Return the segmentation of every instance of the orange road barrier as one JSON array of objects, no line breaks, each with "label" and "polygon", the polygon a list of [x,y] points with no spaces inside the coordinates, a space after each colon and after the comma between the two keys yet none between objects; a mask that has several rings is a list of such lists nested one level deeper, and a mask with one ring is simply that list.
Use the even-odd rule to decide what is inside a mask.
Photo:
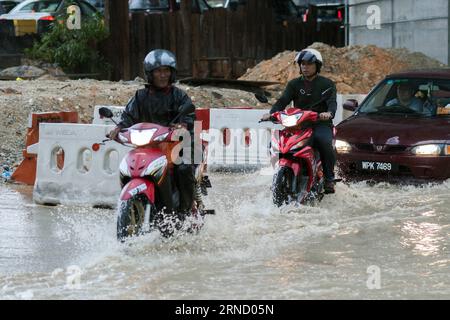
[{"label": "orange road barrier", "polygon": [[36,177],[37,155],[37,149],[36,154],[28,153],[27,148],[39,142],[39,123],[43,122],[50,123],[78,123],[78,112],[46,112],[44,113],[32,113],[30,117],[28,129],[26,137],[26,145],[23,154],[24,159],[14,172],[11,178],[13,181],[23,183],[30,185],[34,185]]}]

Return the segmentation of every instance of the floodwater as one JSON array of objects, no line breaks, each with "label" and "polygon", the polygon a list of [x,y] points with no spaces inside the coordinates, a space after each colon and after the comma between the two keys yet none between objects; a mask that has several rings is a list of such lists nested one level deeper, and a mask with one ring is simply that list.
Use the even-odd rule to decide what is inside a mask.
[{"label": "floodwater", "polygon": [[124,244],[117,243],[115,235],[116,221],[115,210],[63,206],[47,207],[34,204],[31,195],[33,188],[8,184],[0,186],[0,299],[450,299],[450,180],[441,184],[418,187],[381,184],[370,186],[363,182],[355,184],[338,184],[336,194],[327,196],[317,207],[286,207],[279,210],[272,205],[269,187],[272,177],[255,173],[212,173],[210,177],[213,187],[205,199],[208,207],[216,209],[216,216],[207,216],[205,225],[199,234],[185,234],[169,239],[163,239],[156,233],[136,238]]}]

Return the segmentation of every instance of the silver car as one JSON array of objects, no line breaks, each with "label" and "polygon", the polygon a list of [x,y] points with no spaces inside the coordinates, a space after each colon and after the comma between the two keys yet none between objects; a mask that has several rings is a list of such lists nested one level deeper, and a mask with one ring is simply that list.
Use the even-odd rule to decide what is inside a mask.
[{"label": "silver car", "polygon": [[98,12],[90,3],[84,0],[26,0],[17,5],[8,13],[0,16],[0,20],[7,20],[14,21],[15,29],[15,35],[19,36],[32,33],[41,33],[47,31],[50,24],[56,20],[63,19],[67,16],[67,7],[71,5],[76,5],[80,8],[82,21],[85,18],[91,17]]}]

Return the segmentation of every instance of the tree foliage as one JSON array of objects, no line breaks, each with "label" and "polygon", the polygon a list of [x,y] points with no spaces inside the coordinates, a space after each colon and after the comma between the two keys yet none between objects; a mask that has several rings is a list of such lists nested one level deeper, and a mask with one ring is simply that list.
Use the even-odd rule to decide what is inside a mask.
[{"label": "tree foliage", "polygon": [[45,61],[45,62],[58,64],[66,73],[99,73],[104,76],[109,73],[111,67],[100,54],[98,50],[99,44],[108,37],[108,33],[100,16],[96,16],[83,22],[80,29],[71,30],[61,21],[55,22],[50,26],[50,30],[42,35],[40,40],[34,43],[33,47],[24,51],[28,58]]}]

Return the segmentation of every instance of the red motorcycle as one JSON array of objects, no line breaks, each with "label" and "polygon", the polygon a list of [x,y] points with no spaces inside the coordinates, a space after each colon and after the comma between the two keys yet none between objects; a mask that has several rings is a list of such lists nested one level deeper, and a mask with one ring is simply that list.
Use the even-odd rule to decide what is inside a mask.
[{"label": "red motorcycle", "polygon": [[[176,229],[180,229],[186,226],[185,222],[189,223],[186,230],[190,232],[199,230],[204,222],[202,217],[206,214],[214,214],[214,210],[205,210],[201,195],[206,193],[206,188],[211,187],[209,180],[205,173],[205,163],[198,165],[196,172],[196,183],[193,207],[189,215],[173,212],[173,214],[165,212],[162,199],[169,197],[173,200],[174,208],[178,207],[179,193],[173,180],[173,163],[172,158],[173,150],[179,142],[172,138],[176,129],[151,123],[138,123],[129,128],[121,130],[116,141],[133,148],[120,163],[120,181],[122,189],[119,199],[117,226],[117,238],[122,241],[127,237],[140,234],[158,229],[165,236],[171,236]],[[113,113],[107,108],[100,108],[99,112],[101,116],[112,119]],[[167,179],[172,179],[171,188],[166,188]],[[194,110],[185,110],[179,114],[188,114]]]},{"label": "red motorcycle", "polygon": [[[270,120],[259,120],[262,121],[271,121],[276,124],[281,124],[284,128],[273,132],[270,145],[271,164],[276,167],[271,188],[273,200],[274,204],[279,207],[285,204],[293,203],[304,204],[313,204],[322,200],[324,193],[324,185],[325,181],[322,164],[320,158],[319,151],[313,148],[313,131],[314,123],[318,121],[318,113],[313,111],[306,110],[302,110],[298,108],[290,108],[283,111],[279,111],[272,114]],[[321,95],[325,97],[315,104],[322,102],[327,97],[327,90]],[[268,101],[257,95],[257,99],[264,103]]]},{"label": "red motorcycle", "polygon": [[316,122],[318,118],[318,114],[313,111],[306,111],[296,108],[292,108],[285,111],[276,112],[272,115],[274,123],[278,123],[283,125],[285,129],[274,131],[271,141],[270,151],[272,164],[278,164],[271,188],[273,197],[274,204],[278,206],[289,203],[294,202],[302,204],[307,204],[316,200],[320,201],[323,197],[324,193],[324,177],[319,152],[312,147],[313,128],[302,128],[302,124]]}]

